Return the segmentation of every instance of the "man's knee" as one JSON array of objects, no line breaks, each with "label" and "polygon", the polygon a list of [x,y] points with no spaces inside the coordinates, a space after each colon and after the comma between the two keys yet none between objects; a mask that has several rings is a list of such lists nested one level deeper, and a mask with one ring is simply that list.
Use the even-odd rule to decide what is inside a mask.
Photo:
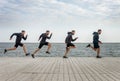
[{"label": "man's knee", "polygon": [[23,47],[25,47],[24,43],[22,46]]},{"label": "man's knee", "polygon": [[94,48],[95,51],[97,51],[97,48]]},{"label": "man's knee", "polygon": [[49,42],[48,46],[51,47],[51,44]]}]

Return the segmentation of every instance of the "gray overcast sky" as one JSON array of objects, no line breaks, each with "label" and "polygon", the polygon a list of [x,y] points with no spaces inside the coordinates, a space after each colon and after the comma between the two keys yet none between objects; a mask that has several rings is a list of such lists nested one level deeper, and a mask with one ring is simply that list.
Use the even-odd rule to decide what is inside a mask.
[{"label": "gray overcast sky", "polygon": [[39,35],[47,30],[50,30],[53,34],[53,36],[51,40],[49,41],[54,42],[64,42],[66,36],[68,31],[71,31],[72,29],[76,30],[76,36],[80,38],[75,42],[92,42],[92,33],[98,29],[102,29],[103,31],[102,36],[101,34],[100,39],[104,42],[120,42],[120,36],[119,38],[120,32],[120,0],[0,0],[0,42],[12,42],[15,40],[9,41],[9,39],[10,35],[15,32],[19,32],[22,30],[26,30],[29,36],[27,41],[25,42],[37,42]]}]

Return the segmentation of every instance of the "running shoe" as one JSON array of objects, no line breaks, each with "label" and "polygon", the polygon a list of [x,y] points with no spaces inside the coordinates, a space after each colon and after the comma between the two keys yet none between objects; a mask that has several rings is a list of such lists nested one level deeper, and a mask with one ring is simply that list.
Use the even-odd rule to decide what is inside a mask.
[{"label": "running shoe", "polygon": [[4,48],[4,55],[7,51],[6,48],[5,50]]},{"label": "running shoe", "polygon": [[89,43],[86,47],[87,48],[91,46]]},{"label": "running shoe", "polygon": [[48,51],[46,51],[47,54],[52,54]]}]

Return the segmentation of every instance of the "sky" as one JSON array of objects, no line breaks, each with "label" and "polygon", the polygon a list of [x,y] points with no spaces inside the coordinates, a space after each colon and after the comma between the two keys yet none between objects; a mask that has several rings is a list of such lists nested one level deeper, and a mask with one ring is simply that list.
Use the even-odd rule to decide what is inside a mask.
[{"label": "sky", "polygon": [[12,41],[9,40],[9,36],[10,37],[12,33],[21,32],[21,30],[26,30],[26,31],[28,35],[28,40],[27,38],[26,42],[39,42],[37,41],[41,33],[43,33],[47,30],[50,30],[53,34],[52,39],[47,41],[51,42],[59,42],[63,43],[68,32],[72,30],[76,30],[76,33],[74,37],[79,37],[79,38],[76,42],[84,43],[88,42],[92,42],[92,37],[94,36],[91,34],[99,29],[102,29],[102,33],[100,36],[100,40],[103,42],[116,42],[114,43],[120,42],[120,36],[119,38],[120,32],[120,0],[0,0],[0,42],[14,42],[15,40],[15,36]]}]

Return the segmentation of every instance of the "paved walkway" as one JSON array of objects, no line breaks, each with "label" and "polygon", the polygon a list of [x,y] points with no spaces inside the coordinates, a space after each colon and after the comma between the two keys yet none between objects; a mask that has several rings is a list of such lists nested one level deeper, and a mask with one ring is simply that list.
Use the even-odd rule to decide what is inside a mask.
[{"label": "paved walkway", "polygon": [[97,59],[93,57],[71,57],[67,59],[64,59],[60,57],[38,57],[34,59],[33,59],[29,57],[12,57],[14,58],[6,57],[1,57],[0,60],[0,81],[120,81],[120,57],[106,57],[101,59]]}]

